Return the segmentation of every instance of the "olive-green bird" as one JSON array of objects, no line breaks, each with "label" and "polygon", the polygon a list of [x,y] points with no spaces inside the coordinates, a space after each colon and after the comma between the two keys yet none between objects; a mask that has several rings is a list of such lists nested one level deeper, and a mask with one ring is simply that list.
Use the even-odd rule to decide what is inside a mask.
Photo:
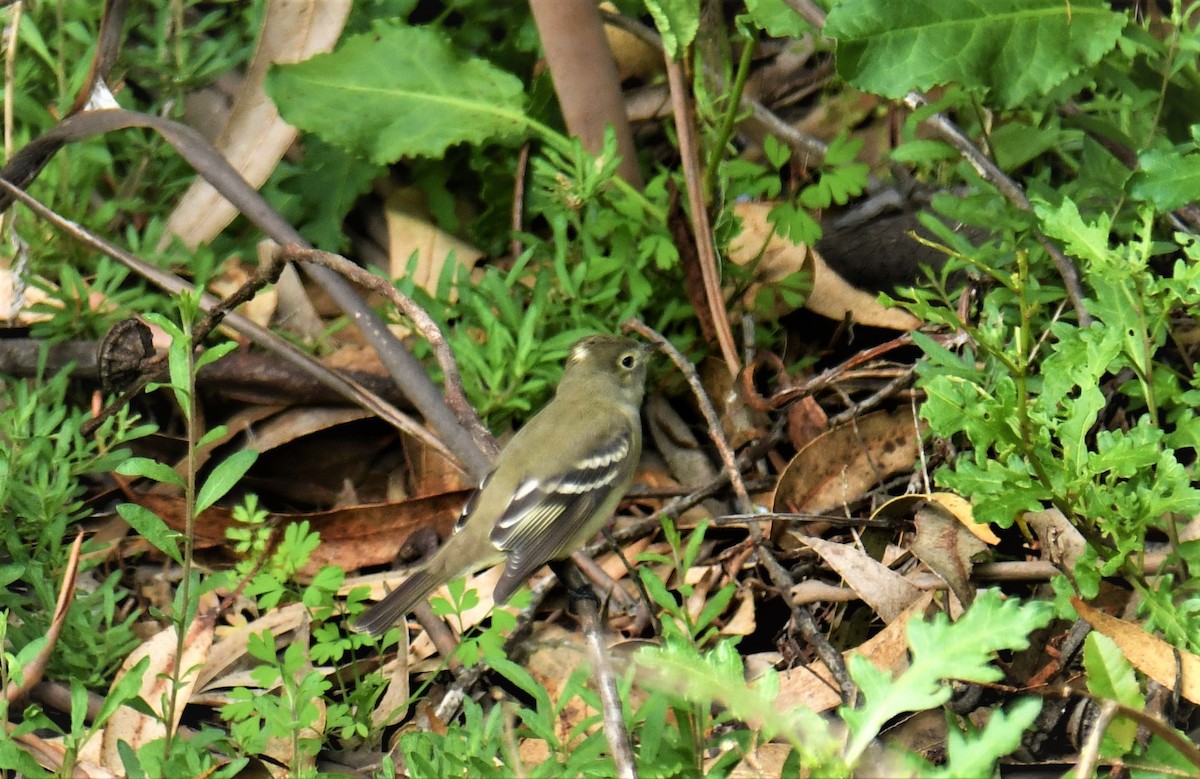
[{"label": "olive-green bird", "polygon": [[360,614],[353,629],[377,635],[383,633],[432,591],[450,580],[502,562],[506,566],[493,592],[495,602],[502,605],[528,577],[548,561],[564,559],[596,534],[610,517],[632,480],[640,456],[642,435],[640,413],[650,348],[624,337],[594,334],[575,343],[570,352],[555,397],[518,432],[499,454],[495,467],[465,506],[452,535],[431,559],[379,602]]}]

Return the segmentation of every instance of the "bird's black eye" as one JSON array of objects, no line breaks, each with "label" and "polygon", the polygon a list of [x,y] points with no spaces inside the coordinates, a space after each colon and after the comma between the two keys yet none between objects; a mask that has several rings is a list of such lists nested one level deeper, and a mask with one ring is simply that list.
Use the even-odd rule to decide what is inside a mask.
[{"label": "bird's black eye", "polygon": [[636,355],[632,352],[628,352],[619,357],[619,363],[622,368],[627,369],[632,369],[635,367],[637,360]]}]

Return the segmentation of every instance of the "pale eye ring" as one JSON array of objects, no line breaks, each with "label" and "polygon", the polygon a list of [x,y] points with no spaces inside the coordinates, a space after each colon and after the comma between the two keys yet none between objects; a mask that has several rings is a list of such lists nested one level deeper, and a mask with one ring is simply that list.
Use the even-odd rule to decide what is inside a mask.
[{"label": "pale eye ring", "polygon": [[637,362],[636,355],[631,352],[629,352],[619,357],[619,363],[622,368],[629,370],[634,368]]}]

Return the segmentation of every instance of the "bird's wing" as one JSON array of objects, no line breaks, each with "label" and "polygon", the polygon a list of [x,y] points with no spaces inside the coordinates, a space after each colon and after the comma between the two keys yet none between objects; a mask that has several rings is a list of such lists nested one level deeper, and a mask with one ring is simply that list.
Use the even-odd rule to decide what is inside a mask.
[{"label": "bird's wing", "polygon": [[587,521],[605,502],[617,488],[623,487],[635,465],[629,456],[635,433],[627,429],[614,433],[593,449],[589,456],[548,480],[529,477],[518,485],[509,504],[494,526],[490,538],[494,545],[508,555],[505,570],[495,588],[495,601],[501,604],[535,571],[549,560],[559,556],[570,542],[581,543],[583,539],[576,538],[583,530]]}]

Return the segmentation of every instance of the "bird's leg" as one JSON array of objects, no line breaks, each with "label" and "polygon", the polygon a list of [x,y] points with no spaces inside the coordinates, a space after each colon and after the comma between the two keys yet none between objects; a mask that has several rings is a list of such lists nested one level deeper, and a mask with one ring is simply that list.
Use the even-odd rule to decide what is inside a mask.
[{"label": "bird's leg", "polygon": [[576,564],[568,558],[561,560],[551,560],[548,564],[559,580],[565,587],[572,604],[585,600],[591,602],[599,608],[600,600],[591,584]]}]

